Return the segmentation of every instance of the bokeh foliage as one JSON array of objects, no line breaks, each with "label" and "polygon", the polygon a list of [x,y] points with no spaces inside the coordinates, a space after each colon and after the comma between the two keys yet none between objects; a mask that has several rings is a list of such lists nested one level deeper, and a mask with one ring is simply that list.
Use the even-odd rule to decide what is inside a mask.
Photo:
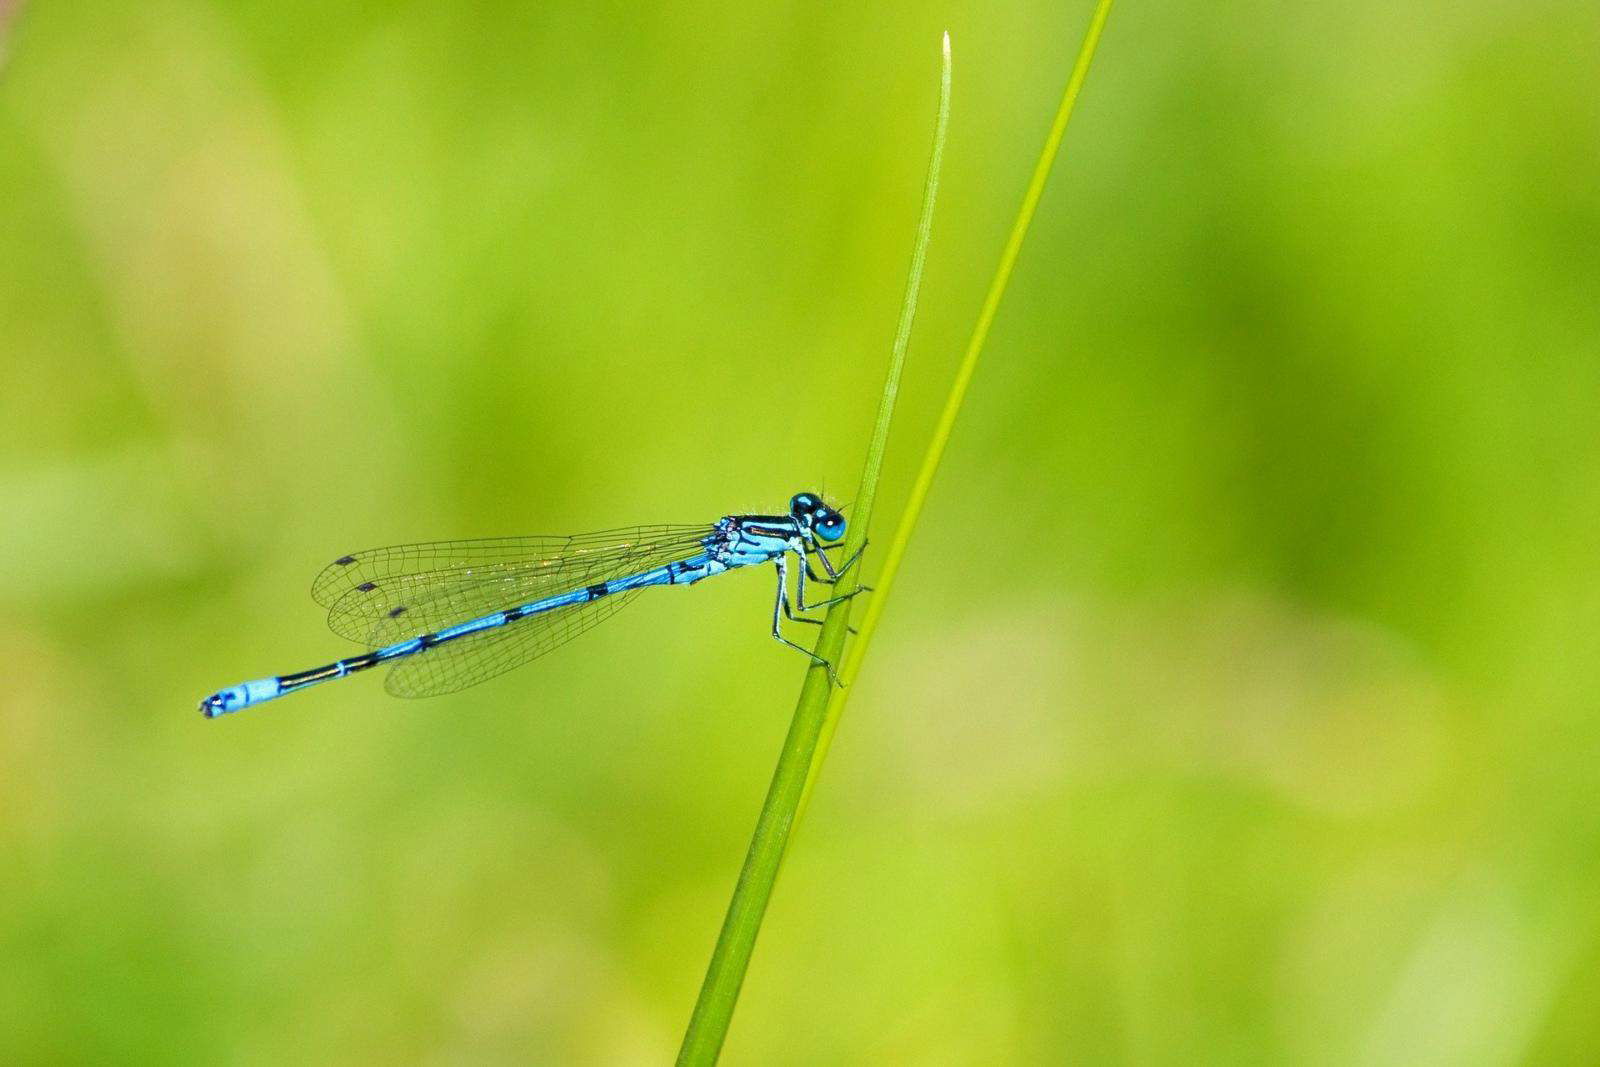
[{"label": "bokeh foliage", "polygon": [[[663,1062],[677,1045],[803,666],[761,634],[770,588],[754,575],[653,596],[549,661],[450,699],[406,704],[361,678],[212,725],[191,710],[204,691],[338,653],[303,592],[316,567],[346,549],[402,540],[695,520],[852,483],[895,315],[918,199],[939,30],[951,28],[959,76],[941,212],[883,500],[894,509],[971,321],[1091,5],[763,5],[43,3],[0,12],[0,1001],[0,1059],[9,1062]],[[773,904],[727,1050],[733,1063],[1581,1063],[1600,1040],[1600,656],[1600,116],[1593,3],[1168,3],[1119,6],[891,610]]]}]

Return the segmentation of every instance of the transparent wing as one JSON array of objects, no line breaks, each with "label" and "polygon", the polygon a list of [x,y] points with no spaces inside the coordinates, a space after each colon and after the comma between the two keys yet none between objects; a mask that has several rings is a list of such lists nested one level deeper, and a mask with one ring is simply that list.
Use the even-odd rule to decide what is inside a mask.
[{"label": "transparent wing", "polygon": [[[398,575],[381,580],[383,586],[409,594],[374,625],[365,638],[370,647],[384,647],[412,636],[523,604],[544,596],[640,572],[688,558],[703,550],[702,541],[711,531],[706,527],[649,528],[663,533],[631,537],[627,541],[552,559],[537,567],[506,566],[442,572],[452,580],[415,583],[397,584]],[[385,687],[397,696],[424,697],[457,691],[517,667],[568,641],[615,613],[643,590],[635,589],[527,617],[491,630],[456,638],[396,661]]]},{"label": "transparent wing", "polygon": [[492,538],[392,546],[348,554],[328,565],[313,581],[312,595],[327,610],[330,629],[349,639],[375,648],[413,634],[428,632],[563,591],[692,555],[711,532],[710,526],[659,525],[634,527],[575,536]]},{"label": "transparent wing", "polygon": [[498,629],[460,638],[402,659],[390,670],[384,686],[392,695],[410,698],[433,696],[462,690],[522,665],[554,649],[607,619],[643,590],[630,590],[572,607],[533,616]]}]

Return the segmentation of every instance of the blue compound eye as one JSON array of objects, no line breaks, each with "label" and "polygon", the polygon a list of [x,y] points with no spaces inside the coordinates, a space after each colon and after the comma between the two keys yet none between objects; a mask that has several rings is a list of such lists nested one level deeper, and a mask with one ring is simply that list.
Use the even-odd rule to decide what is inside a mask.
[{"label": "blue compound eye", "polygon": [[829,542],[836,541],[844,535],[846,523],[843,517],[835,515],[817,523],[815,529],[818,536],[822,539]]}]

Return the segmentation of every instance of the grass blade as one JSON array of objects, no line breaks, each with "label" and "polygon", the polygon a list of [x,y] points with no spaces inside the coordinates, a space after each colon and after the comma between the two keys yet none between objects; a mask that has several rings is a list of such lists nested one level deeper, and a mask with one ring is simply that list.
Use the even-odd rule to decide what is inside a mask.
[{"label": "grass blade", "polygon": [[[721,1049],[808,778],[833,689],[827,672],[814,666],[806,675],[796,709],[677,1060],[680,1065],[714,1064]],[[943,41],[938,117],[908,281],[890,357],[890,362],[865,460],[861,484],[853,503],[842,559],[850,558],[865,542],[917,302],[929,239],[949,116],[951,69],[948,33]],[[829,609],[816,646],[817,655],[837,664],[847,634],[850,600]],[[840,593],[854,587],[859,569],[852,569],[837,589]]]},{"label": "grass blade", "polygon": [[1022,247],[1101,37],[1113,0],[1099,0],[990,286],[906,504],[886,552],[855,641],[839,670],[846,687],[833,690],[808,774],[799,815],[803,813],[859,670],[891,591],[911,535],[922,510],[991,327]]}]

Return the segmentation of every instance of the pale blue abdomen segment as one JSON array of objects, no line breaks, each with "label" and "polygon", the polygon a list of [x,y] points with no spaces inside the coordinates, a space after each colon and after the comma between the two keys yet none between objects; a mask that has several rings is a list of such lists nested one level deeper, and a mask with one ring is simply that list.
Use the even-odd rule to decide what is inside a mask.
[{"label": "pale blue abdomen segment", "polygon": [[214,718],[277,697],[281,691],[278,677],[248,681],[221,691],[207,698],[202,702],[201,707],[206,716]]}]

